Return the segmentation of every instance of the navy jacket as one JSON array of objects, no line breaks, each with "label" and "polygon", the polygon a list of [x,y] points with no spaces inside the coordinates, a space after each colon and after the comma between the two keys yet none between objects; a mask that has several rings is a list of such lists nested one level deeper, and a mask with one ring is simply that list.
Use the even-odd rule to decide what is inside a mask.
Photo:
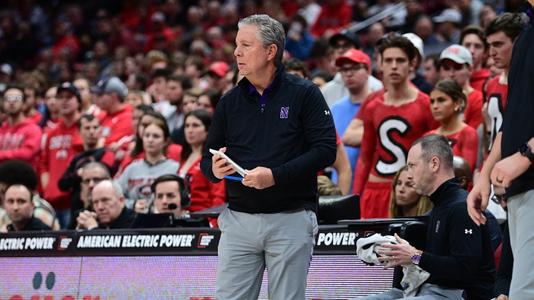
[{"label": "navy jacket", "polygon": [[451,288],[464,289],[466,293],[467,299],[493,299],[495,276],[494,260],[488,228],[484,225],[479,228],[468,215],[466,202],[467,192],[460,187],[456,179],[452,179],[443,183],[430,197],[434,207],[430,215],[430,221],[427,233],[426,249],[423,253],[419,266],[431,274],[427,282]]},{"label": "navy jacket", "polygon": [[[508,80],[508,100],[502,126],[501,158],[505,158],[518,152],[519,147],[530,140],[534,135],[534,54],[534,29],[531,16],[531,23],[529,23],[517,38],[514,44],[510,65]],[[534,189],[534,167],[530,167],[527,171],[514,180],[512,182],[510,187],[506,189],[507,197],[511,197],[532,189]]]},{"label": "navy jacket", "polygon": [[203,173],[213,182],[220,181],[213,174],[211,167],[211,153],[207,150],[227,147],[226,154],[243,168],[250,170],[259,166],[270,168],[274,177],[275,185],[267,189],[259,190],[247,187],[238,181],[226,180],[227,198],[230,209],[249,213],[274,213],[294,210],[302,208],[316,210],[318,196],[317,191],[317,172],[333,163],[336,156],[336,134],[331,113],[319,89],[312,82],[284,72],[283,67],[279,67],[273,81],[263,94],[268,98],[265,107],[261,108],[259,95],[245,77],[239,84],[223,96],[217,106],[204,150],[201,166]]}]

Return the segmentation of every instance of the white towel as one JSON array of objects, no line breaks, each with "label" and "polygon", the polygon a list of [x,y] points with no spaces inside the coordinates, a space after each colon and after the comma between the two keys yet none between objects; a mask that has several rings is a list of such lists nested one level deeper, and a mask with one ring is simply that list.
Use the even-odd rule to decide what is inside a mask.
[{"label": "white towel", "polygon": [[372,265],[385,265],[379,261],[378,258],[380,255],[376,252],[376,248],[385,243],[397,244],[395,237],[391,236],[383,236],[380,234],[376,233],[366,238],[361,238],[357,240],[357,254],[360,259],[367,264]]},{"label": "white towel", "polygon": [[[379,248],[383,243],[397,244],[395,237],[390,235],[384,236],[377,233],[365,238],[361,238],[357,240],[357,254],[360,259],[367,264],[372,265],[383,265],[386,263],[381,263],[378,259],[379,255],[376,251],[378,246]],[[401,284],[403,291],[404,297],[409,297],[416,296],[419,287],[429,278],[430,274],[422,269],[418,266],[412,264],[408,266],[403,266],[403,273],[404,275]]]}]

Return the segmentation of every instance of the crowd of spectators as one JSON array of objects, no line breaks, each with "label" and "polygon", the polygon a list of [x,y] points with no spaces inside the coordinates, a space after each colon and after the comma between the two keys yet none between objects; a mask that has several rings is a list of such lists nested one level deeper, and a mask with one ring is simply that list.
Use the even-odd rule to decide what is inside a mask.
[{"label": "crowd of spectators", "polygon": [[[147,186],[155,178],[132,179],[124,171],[142,176],[144,172],[125,168],[137,159],[147,159],[143,131],[151,119],[163,117],[166,122],[159,156],[179,163],[174,166],[184,176],[198,154],[198,150],[188,154],[190,146],[186,138],[184,116],[198,108],[212,113],[221,95],[232,87],[239,77],[233,66],[233,50],[237,19],[251,13],[266,13],[282,21],[287,31],[285,58],[287,69],[300,68],[300,74],[319,85],[332,110],[338,133],[350,165],[350,175],[345,161],[334,168],[331,179],[340,186],[337,192],[363,194],[362,185],[367,182],[366,174],[355,176],[364,131],[362,102],[383,89],[387,80],[380,65],[380,46],[388,35],[399,32],[412,43],[417,51],[408,77],[421,92],[438,94],[431,101],[431,112],[436,121],[431,132],[447,135],[456,154],[466,159],[473,173],[480,164],[484,152],[479,150],[475,133],[482,121],[483,89],[487,79],[502,73],[504,58],[490,54],[485,30],[502,10],[520,10],[517,2],[481,1],[361,1],[354,3],[342,0],[320,1],[202,1],[161,1],[76,2],[10,1],[0,12],[1,89],[5,90],[2,119],[10,124],[4,130],[25,134],[24,144],[19,151],[9,138],[3,140],[2,160],[17,158],[32,164],[39,175],[38,191],[55,207],[62,224],[67,224],[70,208],[79,208],[79,190],[79,169],[89,158],[104,162],[116,178],[120,178],[130,209],[134,201],[141,207],[150,193]],[[19,83],[24,98],[18,116],[12,110],[18,110],[6,86]],[[378,16],[382,17],[356,30],[350,29]],[[451,82],[437,82],[449,78],[460,86],[466,99]],[[91,138],[85,127],[91,122],[96,123]],[[442,104],[443,93],[457,105]],[[396,166],[385,175],[388,183],[397,170]],[[486,118],[485,131],[492,131],[491,118]],[[491,139],[480,139],[480,143],[491,144]]]}]

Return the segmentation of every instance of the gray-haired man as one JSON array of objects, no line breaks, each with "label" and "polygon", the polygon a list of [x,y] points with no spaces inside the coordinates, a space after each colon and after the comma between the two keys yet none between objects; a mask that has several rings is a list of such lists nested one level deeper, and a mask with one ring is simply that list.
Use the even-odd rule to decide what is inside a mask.
[{"label": "gray-haired man", "polygon": [[221,231],[216,299],[258,299],[264,268],[269,270],[269,299],[304,299],[307,273],[313,248],[314,238],[318,228],[315,213],[317,202],[317,172],[334,162],[336,154],[336,137],[331,113],[321,93],[313,83],[285,72],[282,64],[285,36],[282,24],[266,15],[252,15],[240,21],[234,53],[240,74],[244,77],[237,86],[225,94],[217,106],[201,165],[203,173],[214,183],[236,172],[219,154],[213,156],[206,150],[210,148],[222,150],[237,163],[248,171],[242,180],[226,180],[229,206],[218,218]]}]

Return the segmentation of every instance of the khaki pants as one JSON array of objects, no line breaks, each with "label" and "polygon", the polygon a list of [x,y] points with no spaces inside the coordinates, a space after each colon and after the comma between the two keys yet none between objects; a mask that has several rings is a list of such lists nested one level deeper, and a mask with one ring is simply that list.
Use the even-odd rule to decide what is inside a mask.
[{"label": "khaki pants", "polygon": [[534,258],[533,254],[534,244],[534,189],[512,197],[508,199],[508,217],[510,238],[510,242],[514,259],[512,279],[510,289],[509,297],[511,300],[534,299]]},{"label": "khaki pants", "polygon": [[270,300],[305,299],[307,274],[311,259],[315,238],[318,231],[317,219],[314,212],[304,210],[272,214],[249,214],[226,209],[220,215],[218,221],[221,232],[218,250],[219,259],[217,271],[216,299],[226,300],[235,299],[243,300],[250,299],[258,299],[264,270],[268,269],[268,294]]}]

